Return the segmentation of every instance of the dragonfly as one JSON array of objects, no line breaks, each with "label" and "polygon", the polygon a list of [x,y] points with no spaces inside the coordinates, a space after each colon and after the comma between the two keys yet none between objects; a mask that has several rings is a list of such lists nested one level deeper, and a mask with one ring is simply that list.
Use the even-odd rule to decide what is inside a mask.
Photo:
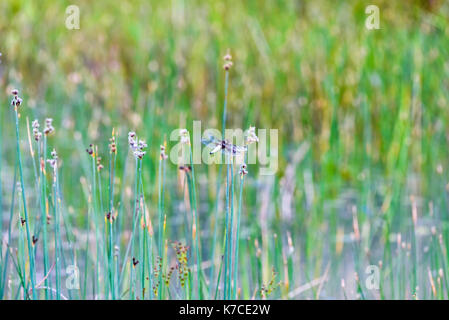
[{"label": "dragonfly", "polygon": [[217,139],[217,138],[211,135],[206,139],[202,139],[202,143],[211,148],[213,149],[209,152],[211,155],[219,151],[221,151],[229,155],[233,156],[237,156],[242,155],[247,149],[246,145],[242,147],[233,144],[226,140]]}]

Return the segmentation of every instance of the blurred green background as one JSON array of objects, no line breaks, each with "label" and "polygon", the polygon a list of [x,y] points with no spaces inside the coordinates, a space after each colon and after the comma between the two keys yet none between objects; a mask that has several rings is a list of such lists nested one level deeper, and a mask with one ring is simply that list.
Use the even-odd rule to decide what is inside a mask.
[{"label": "blurred green background", "polygon": [[[5,0],[0,2],[0,95],[3,210],[8,211],[14,160],[15,139],[13,117],[9,104],[11,88],[18,87],[25,102],[21,108],[22,146],[25,153],[26,181],[33,183],[33,173],[26,135],[26,120],[54,118],[55,133],[49,140],[61,157],[61,185],[66,213],[74,229],[83,224],[87,210],[87,190],[80,179],[89,175],[89,159],[83,149],[94,142],[105,156],[112,127],[118,131],[118,191],[132,188],[133,177],[123,169],[128,159],[127,132],[132,130],[148,140],[149,156],[144,159],[145,192],[151,215],[156,216],[159,146],[174,128],[185,127],[191,131],[193,120],[201,120],[204,127],[221,127],[224,92],[223,56],[230,49],[234,63],[230,76],[227,127],[232,128],[274,128],[279,130],[279,169],[275,176],[259,177],[257,166],[250,166],[244,205],[242,239],[248,239],[241,263],[260,262],[261,267],[246,277],[242,297],[252,297],[254,289],[267,282],[274,266],[281,284],[274,297],[285,297],[297,287],[325,274],[328,279],[319,293],[321,298],[344,298],[340,279],[346,279],[348,297],[412,298],[419,283],[421,298],[433,298],[428,271],[436,278],[441,267],[447,275],[448,207],[446,185],[448,181],[449,18],[449,4],[444,1],[194,1],[19,1]],[[204,255],[207,256],[216,177],[216,167],[197,166]],[[166,205],[170,239],[177,240],[177,217],[182,199],[175,165],[168,164]],[[366,265],[382,264],[382,291],[359,291],[353,272],[358,272],[363,284]],[[418,209],[417,250],[400,255],[401,243],[395,243],[399,232],[406,243],[410,242],[412,230],[411,210],[414,202]],[[80,30],[67,30],[65,8],[72,3],[80,7]],[[370,3],[380,7],[380,30],[367,30],[365,9]],[[361,243],[354,243],[354,214],[361,231]],[[291,298],[316,298],[316,287]],[[294,156],[301,144],[307,152],[301,160]],[[449,289],[441,278],[441,291],[446,299]],[[432,245],[441,232],[443,244]],[[256,238],[263,251],[257,254]],[[429,231],[436,226],[436,236]]]}]

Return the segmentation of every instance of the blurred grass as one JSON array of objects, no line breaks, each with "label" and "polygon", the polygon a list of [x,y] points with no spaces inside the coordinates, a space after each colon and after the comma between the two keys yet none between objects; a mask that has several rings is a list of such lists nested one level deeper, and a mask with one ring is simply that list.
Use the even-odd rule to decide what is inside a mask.
[{"label": "blurred grass", "polygon": [[[412,298],[419,284],[419,298],[432,298],[427,267],[436,279],[440,268],[444,268],[441,293],[448,299],[446,248],[449,244],[447,183],[448,179],[448,140],[449,6],[443,1],[376,2],[380,8],[381,29],[370,31],[364,27],[366,1],[333,2],[329,1],[234,1],[205,3],[198,1],[131,1],[113,5],[106,1],[9,1],[0,2],[0,65],[3,225],[8,221],[14,160],[14,121],[8,108],[10,88],[19,87],[25,102],[21,111],[22,131],[26,119],[52,117],[57,131],[48,144],[57,148],[62,163],[60,177],[65,213],[75,230],[85,225],[88,208],[87,194],[79,177],[90,177],[89,160],[83,150],[91,143],[98,144],[100,154],[107,155],[107,142],[113,127],[118,131],[117,190],[133,188],[132,167],[124,171],[127,152],[126,133],[133,129],[148,140],[149,154],[143,161],[144,192],[154,224],[157,219],[158,189],[157,178],[159,146],[172,129],[181,127],[192,128],[192,120],[202,120],[203,128],[220,126],[224,92],[223,56],[229,47],[235,63],[230,75],[227,127],[232,128],[279,128],[279,170],[274,177],[258,176],[257,166],[250,166],[244,196],[242,222],[241,265],[252,265],[239,279],[242,283],[242,297],[248,298],[270,280],[272,266],[278,273],[276,281],[284,283],[275,292],[275,297],[287,297],[284,293],[323,275],[329,264],[329,274],[320,294],[320,298],[343,298],[339,280],[346,279],[346,292],[351,299],[357,296],[354,272],[358,272],[363,289],[366,266],[382,260],[381,285],[387,298]],[[214,208],[216,167],[197,166],[198,189],[204,260],[208,257],[209,228]],[[177,240],[181,230],[183,195],[177,184],[177,168],[168,163],[165,198],[168,239]],[[79,5],[81,12],[81,30],[65,29],[65,8],[70,4]],[[302,162],[294,163],[294,153],[304,141],[311,145]],[[417,229],[413,231],[410,195],[416,198],[419,218]],[[417,234],[417,251],[403,249],[395,242],[398,232],[407,246]],[[26,182],[34,181],[31,157],[23,158]],[[353,239],[353,205],[361,232],[359,243]],[[129,214],[132,194],[125,191],[124,214]],[[315,287],[293,298],[316,298]],[[378,299],[380,292],[365,290],[359,294]],[[282,202],[286,193],[292,197],[292,203]],[[437,229],[435,236],[430,232],[432,225]],[[293,238],[290,248],[287,233]]]}]

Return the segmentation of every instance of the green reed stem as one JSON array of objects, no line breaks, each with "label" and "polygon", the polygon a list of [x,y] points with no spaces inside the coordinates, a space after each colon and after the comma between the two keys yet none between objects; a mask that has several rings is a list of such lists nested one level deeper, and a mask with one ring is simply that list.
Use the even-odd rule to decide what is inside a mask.
[{"label": "green reed stem", "polygon": [[[158,230],[158,255],[162,260],[163,258],[163,231],[164,225],[163,227],[164,222],[163,218],[162,199],[163,185],[162,176],[162,172],[163,160],[161,156],[159,161],[158,176]],[[160,286],[159,299],[163,298],[162,297],[162,269],[159,273],[158,282]]]},{"label": "green reed stem", "polygon": [[229,280],[228,291],[228,298],[230,299],[232,295],[231,296],[232,290],[232,279],[233,257],[233,234],[234,224],[233,220],[234,214],[234,167],[233,160],[231,157],[231,184],[230,205],[230,222],[229,243],[230,241],[229,248],[229,277],[228,282]]},{"label": "green reed stem", "polygon": [[[43,259],[44,275],[46,275],[48,271],[48,248],[47,237],[48,239],[47,230],[47,222],[46,199],[46,194],[45,163],[42,157],[41,143],[38,140],[37,147],[38,151],[39,167],[40,196],[41,218],[41,225],[43,232]],[[44,282],[44,286],[47,288],[50,286],[47,277]],[[48,289],[45,290],[45,299],[48,300],[49,298],[49,294]],[[44,151],[46,144],[46,135],[44,135]]]},{"label": "green reed stem", "polygon": [[[23,211],[19,201],[18,205],[19,221],[19,237],[18,241],[17,258],[17,263],[20,271],[19,276],[24,279],[23,280],[23,297],[25,297],[27,290],[26,270],[25,263],[25,253],[24,244],[25,242],[24,237],[25,239],[24,230],[24,225],[22,222],[24,219],[22,211]],[[19,197],[21,192],[19,188]]]},{"label": "green reed stem", "polygon": [[90,218],[89,218],[92,213],[91,207],[89,203],[88,215],[87,213],[86,224],[86,239],[85,254],[84,265],[85,263],[84,270],[84,276],[83,293],[83,297],[84,301],[86,299],[87,289],[87,282],[88,268],[89,262],[88,264],[89,258],[89,244],[90,224]]},{"label": "green reed stem", "polygon": [[19,120],[17,108],[16,106],[14,110],[15,112],[16,140],[17,153],[19,165],[19,170],[20,180],[22,192],[22,198],[25,218],[25,222],[27,239],[27,243],[29,259],[30,267],[30,273],[32,292],[32,297],[34,301],[36,299],[35,284],[35,276],[34,255],[34,251],[32,246],[30,233],[29,220],[27,209],[24,182],[23,175],[22,162],[20,148],[19,125]]},{"label": "green reed stem", "polygon": [[[166,171],[165,159],[161,156],[159,161],[158,178],[159,191],[158,196],[158,255],[162,260],[161,262],[164,267],[165,263],[164,253],[165,241],[166,215],[164,213],[164,200],[165,186],[164,186]],[[160,286],[160,290],[159,299],[163,299],[165,291],[163,288],[165,282],[162,281],[162,270],[159,274],[158,282]]]},{"label": "green reed stem", "polygon": [[131,247],[131,252],[130,275],[130,299],[133,300],[135,299],[134,276],[134,265],[132,260],[134,252],[134,238],[136,226],[138,222],[138,215],[139,191],[138,186],[140,185],[140,181],[141,165],[142,161],[136,158],[135,187],[135,195],[133,215],[133,228],[130,241]]},{"label": "green reed stem", "polygon": [[[142,248],[142,254],[140,262],[141,264],[141,284],[142,300],[144,299],[146,290],[145,287],[145,268],[147,265],[147,261],[151,261],[151,247],[149,243],[149,238],[151,237],[148,233],[148,223],[146,216],[146,210],[144,192],[143,182],[143,177],[141,176],[140,190],[142,202],[142,207],[143,221],[144,225],[142,226],[143,238],[141,246]],[[149,291],[150,299],[151,297],[152,287],[151,262],[148,265]]]},{"label": "green reed stem", "polygon": [[234,267],[234,278],[233,295],[232,293],[233,299],[237,299],[238,284],[238,272],[239,246],[240,238],[239,238],[241,214],[242,202],[243,187],[244,179],[244,175],[240,175],[240,180],[239,199],[238,204],[237,223],[235,239],[235,246]]},{"label": "green reed stem", "polygon": [[109,226],[108,230],[109,248],[108,252],[109,270],[109,279],[111,295],[113,300],[117,299],[116,298],[116,294],[114,270],[114,261],[113,230],[113,217],[114,187],[115,173],[116,155],[115,151],[114,153],[110,152],[109,155],[109,205],[108,209],[109,219],[106,220],[106,224]]},{"label": "green reed stem", "polygon": [[96,290],[99,290],[100,286],[100,268],[99,264],[100,250],[100,239],[99,226],[98,215],[97,194],[96,171],[96,160],[94,155],[92,158],[92,198],[93,212],[95,229],[96,239],[96,246],[95,277],[95,284],[93,293],[95,298],[96,294]]},{"label": "green reed stem", "polygon": [[[222,160],[220,164],[218,173],[217,177],[216,188],[216,194],[214,216],[214,233],[211,251],[211,265],[209,278],[210,280],[210,291],[212,295],[212,288],[213,282],[212,280],[214,276],[215,266],[214,259],[215,261],[215,255],[216,245],[218,233],[218,204],[220,199],[219,195],[220,191],[222,170],[223,166],[224,155],[222,153],[221,158]],[[222,139],[225,139],[226,117],[227,117],[226,113],[227,105],[228,92],[229,72],[230,71],[226,70],[225,75],[225,86],[224,101],[222,119]]]},{"label": "green reed stem", "polygon": [[[229,254],[229,205],[230,199],[229,201],[230,193],[229,195],[230,179],[230,171],[229,167],[230,165],[231,164],[227,163],[226,184],[226,205],[225,228],[225,241],[224,274],[224,300],[227,300],[228,298],[227,294],[228,290],[228,274]],[[227,160],[229,160],[229,157],[227,157]]]},{"label": "green reed stem", "polygon": [[192,197],[193,219],[196,219],[192,222],[196,225],[195,238],[196,255],[197,269],[197,279],[198,299],[202,299],[201,271],[200,241],[199,236],[200,231],[200,227],[199,214],[197,210],[197,202],[195,182],[195,178],[193,158],[191,147],[189,144],[190,157],[192,182]]},{"label": "green reed stem", "polygon": [[60,228],[60,212],[59,208],[58,185],[58,180],[57,165],[54,169],[53,186],[53,211],[55,219],[54,233],[55,253],[55,259],[56,265],[55,263],[56,286],[56,299],[60,301],[61,293],[61,265],[60,267],[61,252],[60,239],[61,241]]},{"label": "green reed stem", "polygon": [[[16,157],[14,169],[14,176],[13,180],[12,193],[9,218],[8,231],[7,245],[9,246],[11,242],[11,231],[14,211],[15,199],[16,190],[17,170],[18,162]],[[2,299],[3,298],[6,281],[6,277],[8,268],[9,256],[9,250],[6,250],[4,260],[2,260],[2,284],[0,290],[0,299]]]}]

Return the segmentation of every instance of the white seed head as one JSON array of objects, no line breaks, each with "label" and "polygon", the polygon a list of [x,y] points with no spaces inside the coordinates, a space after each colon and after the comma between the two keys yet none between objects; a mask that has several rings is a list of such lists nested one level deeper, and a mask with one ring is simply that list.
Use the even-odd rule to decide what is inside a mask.
[{"label": "white seed head", "polygon": [[135,158],[138,159],[142,159],[143,157],[146,153],[143,149],[147,148],[147,143],[143,140],[137,140],[136,133],[132,131],[128,133],[128,142],[131,149]]},{"label": "white seed head", "polygon": [[48,135],[54,132],[55,129],[54,128],[52,125],[53,119],[51,118],[46,118],[45,122],[46,124],[44,129],[43,132],[46,135]]},{"label": "white seed head", "polygon": [[239,173],[241,176],[242,177],[246,175],[247,173],[248,175],[247,166],[244,162],[240,167],[239,172]]},{"label": "white seed head", "polygon": [[251,127],[251,125],[247,132],[246,137],[246,144],[248,145],[250,144],[259,142],[259,138],[257,136],[255,132],[255,127]]},{"label": "white seed head", "polygon": [[180,143],[183,144],[190,145],[190,138],[189,133],[187,129],[181,129],[180,132]]}]

